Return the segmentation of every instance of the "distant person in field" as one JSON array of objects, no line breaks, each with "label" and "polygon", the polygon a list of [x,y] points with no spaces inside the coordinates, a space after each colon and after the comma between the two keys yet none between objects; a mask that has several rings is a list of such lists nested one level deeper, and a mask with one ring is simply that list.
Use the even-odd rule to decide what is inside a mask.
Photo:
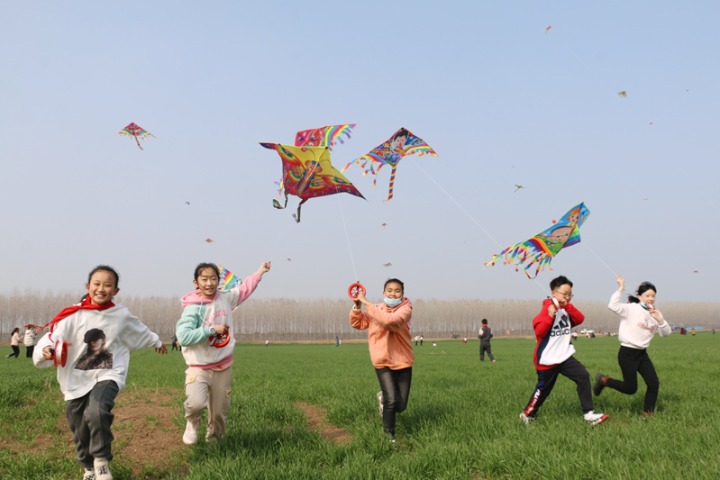
[{"label": "distant person in field", "polygon": [[5,358],[10,358],[12,357],[19,358],[20,348],[19,349],[20,339],[20,329],[17,327],[11,331],[11,345],[12,353],[5,356]]},{"label": "distant person in field", "polygon": [[573,283],[566,276],[559,276],[550,282],[551,297],[544,299],[540,313],[533,319],[533,328],[536,336],[537,344],[534,353],[534,360],[538,381],[534,391],[520,418],[526,425],[535,418],[539,410],[551,392],[559,375],[563,375],[575,383],[585,421],[594,426],[606,421],[608,415],[594,411],[591,387],[590,375],[584,366],[574,356],[575,350],[571,342],[571,330],[584,322],[584,315],[571,303]]},{"label": "distant person in field", "polygon": [[625,284],[624,278],[619,274],[616,279],[618,289],[612,294],[608,307],[620,317],[618,337],[621,346],[618,355],[618,361],[623,377],[622,382],[602,373],[598,373],[593,388],[595,395],[599,395],[606,386],[625,394],[635,394],[638,388],[637,375],[639,372],[647,386],[644,399],[643,416],[649,416],[655,411],[659,390],[659,381],[656,371],[647,351],[651,341],[655,335],[669,336],[672,330],[660,311],[655,306],[657,288],[651,282],[643,282],[638,288],[635,296],[628,295],[628,303],[620,303]]},{"label": "distant person in field", "polygon": [[171,338],[171,351],[179,350],[178,344],[178,340],[177,335],[173,334],[173,335]]},{"label": "distant person in field", "polygon": [[[125,387],[131,350],[154,346],[156,351],[163,354],[167,353],[161,339],[125,307],[112,301],[119,291],[119,276],[113,268],[106,265],[99,265],[90,272],[86,288],[88,293],[80,303],[64,308],[51,322],[50,331],[40,339],[34,351],[33,360],[38,368],[53,366],[57,349],[67,348],[67,360],[65,366],[57,365],[57,379],[65,400],[65,413],[76,447],[78,460],[85,470],[83,479],[88,480],[112,480],[109,464],[113,457],[111,449],[113,438],[111,428],[116,395]],[[94,358],[93,352],[102,353]]]},{"label": "distant person in field", "polygon": [[[412,314],[412,304],[404,295],[404,283],[394,278],[386,281],[384,287],[384,303],[374,304],[370,303],[361,292],[350,312],[350,323],[353,328],[360,330],[368,330],[368,343],[371,361],[374,366],[381,390],[375,395],[383,422],[383,430],[394,443],[396,438],[396,415],[404,411],[408,403],[411,384],[414,355],[411,344],[410,325]],[[364,304],[365,310],[361,309]]]},{"label": "distant person in field", "polygon": [[27,324],[24,328],[25,328],[23,339],[23,343],[26,348],[26,358],[32,358],[37,334],[35,326],[31,324]]},{"label": "distant person in field", "polygon": [[491,362],[495,363],[496,361],[492,353],[491,346],[491,340],[493,337],[492,331],[488,324],[488,319],[482,319],[481,324],[482,325],[479,331],[480,346],[479,348],[480,362],[484,361],[486,352]]},{"label": "distant person in field", "polygon": [[195,268],[193,284],[197,288],[182,297],[183,312],[176,325],[176,335],[182,347],[182,353],[188,367],[185,372],[185,387],[186,399],[184,403],[186,426],[182,439],[185,444],[192,445],[197,443],[202,411],[207,407],[208,415],[206,441],[213,442],[224,437],[230,402],[235,343],[232,316],[232,312],[254,292],[263,275],[270,270],[271,265],[269,261],[261,264],[257,271],[240,284],[228,290],[218,291],[220,272],[218,266],[212,263],[201,263]]}]

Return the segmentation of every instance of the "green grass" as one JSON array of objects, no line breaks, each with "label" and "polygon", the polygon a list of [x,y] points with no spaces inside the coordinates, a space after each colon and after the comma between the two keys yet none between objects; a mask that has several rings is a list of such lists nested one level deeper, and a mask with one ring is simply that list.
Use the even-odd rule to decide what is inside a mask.
[{"label": "green grass", "polygon": [[[561,377],[536,422],[526,427],[517,418],[533,390],[536,378],[531,359],[534,341],[530,339],[494,339],[492,348],[498,363],[478,362],[478,342],[440,341],[437,347],[417,347],[409,409],[398,417],[398,443],[392,446],[384,437],[375,399],[378,386],[365,344],[325,345],[242,345],[237,348],[234,372],[233,398],[226,439],[216,444],[180,449],[181,454],[173,457],[176,469],[146,468],[143,478],[417,479],[713,479],[720,478],[720,462],[717,455],[720,424],[716,399],[720,397],[720,337],[705,333],[692,337],[654,338],[650,351],[661,381],[657,414],[649,419],[641,419],[643,383],[638,394],[630,397],[608,389],[595,399],[595,409],[610,414],[610,420],[594,429],[583,422],[573,382]],[[81,478],[69,441],[57,431],[64,409],[52,369],[36,370],[26,358],[0,360],[0,422],[0,479]],[[180,355],[159,356],[149,349],[133,353],[127,389],[177,391],[177,432],[169,433],[181,444],[184,365]],[[616,358],[619,345],[616,337],[576,340],[577,356],[593,376],[598,371],[619,376]],[[353,441],[337,446],[310,429],[302,412],[292,405],[298,400],[326,409],[328,422],[347,430]],[[118,456],[112,465],[115,479],[132,479],[133,458]],[[7,448],[10,444],[31,446],[40,434],[56,439],[43,450]],[[145,427],[152,430],[157,420],[150,416]]]}]

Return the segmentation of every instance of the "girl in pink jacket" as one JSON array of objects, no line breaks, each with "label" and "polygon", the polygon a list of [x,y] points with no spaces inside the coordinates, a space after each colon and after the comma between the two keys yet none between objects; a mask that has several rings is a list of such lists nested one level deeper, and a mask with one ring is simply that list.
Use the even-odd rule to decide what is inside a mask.
[{"label": "girl in pink jacket", "polygon": [[[371,304],[362,293],[358,294],[350,314],[350,323],[353,328],[360,330],[368,329],[368,343],[370,355],[381,389],[376,396],[383,421],[383,431],[395,442],[396,415],[404,411],[408,403],[414,357],[411,344],[410,325],[412,314],[412,305],[409,299],[404,297],[404,283],[394,278],[386,281],[384,287],[384,302],[379,304]],[[365,304],[365,312],[361,309]]]}]

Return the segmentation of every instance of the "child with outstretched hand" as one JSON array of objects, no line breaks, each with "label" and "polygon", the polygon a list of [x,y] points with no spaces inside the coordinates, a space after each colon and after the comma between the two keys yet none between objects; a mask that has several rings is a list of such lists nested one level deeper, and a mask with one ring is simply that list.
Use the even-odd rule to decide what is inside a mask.
[{"label": "child with outstretched hand", "polygon": [[197,443],[201,413],[207,406],[208,418],[206,441],[216,441],[224,436],[229,408],[235,343],[232,316],[232,312],[254,292],[263,275],[270,270],[271,262],[262,263],[256,272],[240,284],[228,290],[218,291],[220,272],[218,266],[212,263],[201,263],[195,268],[193,284],[197,288],[182,297],[183,313],[176,326],[176,332],[187,367],[185,380],[186,400],[184,404],[186,427],[182,440],[188,446]]}]

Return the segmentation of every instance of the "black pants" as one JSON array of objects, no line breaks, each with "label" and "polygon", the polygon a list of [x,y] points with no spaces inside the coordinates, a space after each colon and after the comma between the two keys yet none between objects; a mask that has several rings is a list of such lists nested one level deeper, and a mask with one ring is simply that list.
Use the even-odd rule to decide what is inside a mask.
[{"label": "black pants", "polygon": [[6,356],[6,358],[15,357],[15,358],[19,358],[19,353],[20,351],[19,346],[12,345],[11,347],[13,351],[14,352]]},{"label": "black pants", "polygon": [[551,392],[559,375],[565,376],[576,383],[576,388],[583,414],[593,410],[593,404],[590,377],[586,368],[577,360],[572,356],[560,364],[549,370],[537,370],[538,381],[533,394],[523,412],[528,416],[535,416],[540,408]]},{"label": "black pants", "polygon": [[28,358],[32,358],[33,356],[34,349],[34,345],[30,345],[32,346],[26,346],[26,357]]},{"label": "black pants", "polygon": [[66,418],[72,432],[77,451],[77,456],[81,465],[86,468],[93,468],[95,458],[112,459],[111,444],[114,438],[111,429],[114,416],[112,412],[116,397],[119,391],[118,385],[112,380],[98,382],[91,391],[82,397],[66,401]]},{"label": "black pants", "polygon": [[492,362],[494,360],[494,356],[492,355],[490,342],[486,343],[481,342],[480,345],[480,361],[484,361],[484,357],[486,352],[489,358]]},{"label": "black pants", "polygon": [[644,402],[644,412],[651,413],[655,410],[659,389],[659,380],[652,362],[646,350],[642,349],[637,349],[621,346],[618,355],[618,362],[623,375],[623,381],[608,378],[606,386],[625,394],[635,394],[638,388],[637,373],[640,373],[647,386]]},{"label": "black pants", "polygon": [[396,415],[402,412],[406,409],[408,402],[412,376],[412,367],[398,370],[392,370],[386,367],[379,369],[375,369],[380,385],[383,396],[383,429],[385,433],[395,436]]}]

